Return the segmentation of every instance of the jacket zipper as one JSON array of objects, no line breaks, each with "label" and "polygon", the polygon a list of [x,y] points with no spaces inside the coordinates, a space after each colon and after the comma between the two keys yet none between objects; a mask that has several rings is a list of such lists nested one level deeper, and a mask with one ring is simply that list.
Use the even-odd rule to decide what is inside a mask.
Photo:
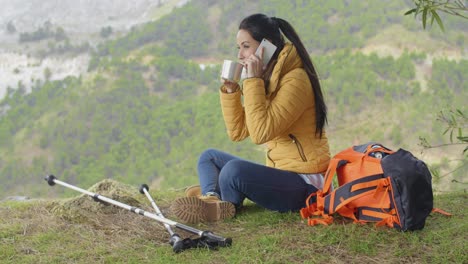
[{"label": "jacket zipper", "polygon": [[293,134],[289,134],[289,136],[293,141],[293,143],[295,143],[301,157],[304,162],[308,161],[307,160],[303,150],[302,146],[295,136]]},{"label": "jacket zipper", "polygon": [[269,154],[271,151],[271,150],[270,148],[267,152],[267,157],[272,163],[274,168],[276,166],[274,161],[271,159]]}]

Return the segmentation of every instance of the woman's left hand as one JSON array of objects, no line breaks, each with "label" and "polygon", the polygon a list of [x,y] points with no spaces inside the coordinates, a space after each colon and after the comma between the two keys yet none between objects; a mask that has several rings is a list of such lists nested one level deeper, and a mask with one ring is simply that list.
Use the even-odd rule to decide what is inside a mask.
[{"label": "woman's left hand", "polygon": [[259,56],[254,55],[256,54],[251,54],[245,61],[244,67],[247,69],[247,78],[258,78],[262,76],[263,72],[263,63],[262,59],[263,55],[263,47],[259,54]]}]

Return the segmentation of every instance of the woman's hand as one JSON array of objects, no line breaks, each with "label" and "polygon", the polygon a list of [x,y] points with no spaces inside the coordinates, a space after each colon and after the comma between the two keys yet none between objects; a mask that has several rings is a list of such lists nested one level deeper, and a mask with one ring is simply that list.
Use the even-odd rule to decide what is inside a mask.
[{"label": "woman's hand", "polygon": [[224,92],[228,93],[232,93],[236,92],[240,88],[238,84],[237,83],[226,80],[223,79],[224,83],[225,92],[224,90]]},{"label": "woman's hand", "polygon": [[256,54],[251,54],[244,62],[244,67],[246,68],[247,74],[247,78],[258,78],[262,77],[263,73],[263,53],[264,49],[263,46],[259,53],[259,56],[254,55]]}]

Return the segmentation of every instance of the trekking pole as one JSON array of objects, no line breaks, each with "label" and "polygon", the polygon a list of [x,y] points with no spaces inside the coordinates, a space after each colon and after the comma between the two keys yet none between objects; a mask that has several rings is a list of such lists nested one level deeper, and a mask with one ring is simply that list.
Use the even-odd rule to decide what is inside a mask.
[{"label": "trekking pole", "polygon": [[[189,248],[192,243],[187,243],[188,240],[182,240],[178,234],[174,232],[169,224],[165,223],[164,222],[165,229],[169,232],[170,236],[169,242],[172,247],[173,245],[173,251],[177,253]],[[151,203],[156,212],[157,215],[163,218],[165,218],[159,208],[156,204],[154,200],[148,192],[149,188],[147,184],[142,184],[139,190],[141,194],[144,194],[148,199]]]},{"label": "trekking pole", "polygon": [[195,240],[186,240],[186,243],[192,243],[195,245],[188,245],[191,247],[205,247],[211,249],[215,249],[218,247],[227,247],[232,245],[232,238],[225,238],[214,234],[210,231],[203,231],[171,220],[145,211],[139,208],[135,207],[125,204],[95,193],[88,191],[67,183],[63,182],[59,180],[53,175],[49,175],[44,178],[51,187],[57,184],[74,190],[90,196],[97,202],[102,201],[128,210],[134,213],[145,216],[167,225],[178,228],[191,233],[195,234],[200,237]]}]

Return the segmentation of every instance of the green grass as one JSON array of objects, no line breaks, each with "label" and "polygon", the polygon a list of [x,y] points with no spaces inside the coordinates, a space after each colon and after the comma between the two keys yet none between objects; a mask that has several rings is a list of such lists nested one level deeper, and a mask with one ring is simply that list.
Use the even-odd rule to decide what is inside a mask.
[{"label": "green grass", "polygon": [[[63,201],[42,201],[4,202],[0,203],[0,263],[197,263],[360,263],[468,263],[466,240],[468,228],[466,219],[468,194],[462,193],[453,193],[435,196],[435,206],[453,213],[450,218],[436,213],[430,215],[423,230],[412,232],[401,232],[385,227],[376,227],[372,224],[358,225],[339,217],[329,226],[307,226],[297,213],[277,213],[265,210],[249,202],[236,218],[217,223],[192,225],[197,229],[208,230],[225,237],[233,237],[233,246],[217,250],[193,249],[178,254],[172,253],[172,248],[168,243],[168,234],[161,224],[151,219],[137,215],[119,208],[111,210],[87,197],[81,205],[87,208],[87,218],[74,221],[52,210]],[[155,191],[151,193],[166,217],[174,219],[169,208],[171,200],[183,195],[182,191]],[[196,237],[191,234],[177,230],[182,237]],[[145,200],[141,199],[143,209],[151,211]],[[87,204],[97,205],[94,209]]]}]

